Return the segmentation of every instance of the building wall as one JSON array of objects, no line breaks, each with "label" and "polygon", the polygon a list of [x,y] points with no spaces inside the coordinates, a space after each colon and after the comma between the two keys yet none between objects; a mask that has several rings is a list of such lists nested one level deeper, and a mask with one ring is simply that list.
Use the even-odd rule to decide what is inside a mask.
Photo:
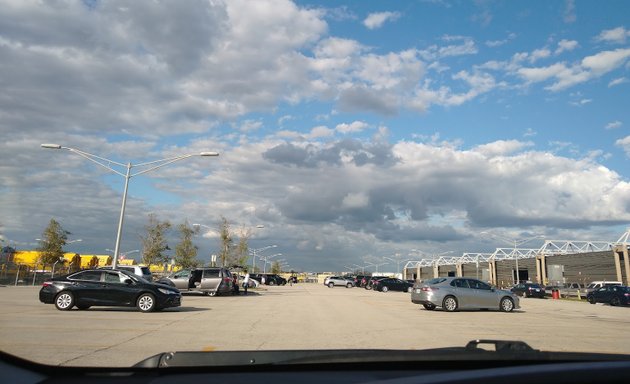
[{"label": "building wall", "polygon": [[[593,281],[602,280],[614,281],[618,280],[613,251],[602,251],[577,254],[548,256],[545,258],[547,275],[550,279],[550,274],[554,269],[560,271],[560,281],[548,281],[548,284],[577,283],[587,284]],[[515,260],[496,261],[497,279],[496,284],[501,287],[509,287],[514,283]],[[521,280],[537,281],[536,258],[518,259]],[[480,262],[478,270],[475,263],[461,265],[464,277],[478,278],[482,280],[488,280],[488,262]],[[422,267],[420,279],[425,280],[433,278],[433,267]],[[448,271],[456,271],[456,265],[440,267],[440,276],[448,276]],[[623,258],[621,260],[622,281],[627,281]],[[409,277],[416,272],[416,268],[407,270]]]}]

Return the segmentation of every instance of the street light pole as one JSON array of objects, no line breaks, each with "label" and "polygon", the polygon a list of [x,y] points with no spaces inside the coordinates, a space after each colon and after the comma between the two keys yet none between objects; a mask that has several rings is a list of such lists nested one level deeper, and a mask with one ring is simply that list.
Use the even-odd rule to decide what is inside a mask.
[{"label": "street light pole", "polygon": [[[194,154],[189,154],[172,157],[133,165],[129,162],[124,164],[89,153],[75,148],[67,147],[56,144],[41,144],[41,147],[47,149],[62,149],[70,151],[111,171],[125,178],[125,183],[118,226],[112,266],[113,269],[116,269],[118,259],[124,219],[129,180],[133,177],[141,175],[160,168],[180,160],[195,156],[200,156],[204,157],[211,156],[215,157],[220,155],[216,152],[212,152],[206,151]],[[133,174],[131,172],[131,167],[144,167],[149,166],[151,167]],[[112,165],[126,168],[126,173],[123,173],[113,168]]]}]

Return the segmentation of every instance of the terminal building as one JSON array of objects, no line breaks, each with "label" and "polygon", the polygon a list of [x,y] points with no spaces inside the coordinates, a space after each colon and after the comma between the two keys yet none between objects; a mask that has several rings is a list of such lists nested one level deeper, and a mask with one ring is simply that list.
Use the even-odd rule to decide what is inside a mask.
[{"label": "terminal building", "polygon": [[626,285],[630,285],[628,278],[630,274],[629,239],[630,231],[627,231],[617,242],[587,241],[547,240],[540,249],[498,248],[492,253],[466,253],[458,257],[426,258],[407,262],[403,270],[403,279],[427,280],[438,277],[452,276],[477,278],[499,287],[509,287],[518,282],[532,281],[544,285],[561,286],[565,284],[578,283],[584,286],[593,281],[619,281]]}]

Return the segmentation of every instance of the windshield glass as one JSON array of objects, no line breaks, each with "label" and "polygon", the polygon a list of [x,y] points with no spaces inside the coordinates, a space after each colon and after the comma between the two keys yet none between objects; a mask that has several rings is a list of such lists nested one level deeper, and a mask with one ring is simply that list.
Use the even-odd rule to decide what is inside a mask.
[{"label": "windshield glass", "polygon": [[[228,351],[392,349],[409,350],[461,346],[478,339],[522,340],[538,350],[629,354],[627,296],[602,296],[592,283],[629,285],[630,161],[630,0],[505,1],[415,0],[386,1],[260,0],[121,1],[117,0],[0,0],[0,123],[2,138],[0,157],[0,351],[51,365],[128,366],[164,351]],[[128,284],[115,271],[121,270],[134,281],[160,284]],[[82,271],[97,271],[80,279],[63,277]]]}]

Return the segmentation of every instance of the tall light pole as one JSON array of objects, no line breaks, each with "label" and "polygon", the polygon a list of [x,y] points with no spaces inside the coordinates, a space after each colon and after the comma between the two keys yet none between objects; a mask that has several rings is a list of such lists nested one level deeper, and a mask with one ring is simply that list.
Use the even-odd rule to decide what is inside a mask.
[{"label": "tall light pole", "polygon": [[266,273],[266,265],[268,262],[268,260],[274,257],[282,255],[282,253],[277,253],[272,255],[266,256],[258,256],[265,261],[264,262],[263,274]]},{"label": "tall light pole", "polygon": [[255,263],[256,257],[259,257],[259,252],[272,248],[276,248],[278,246],[274,244],[275,245],[270,245],[265,247],[254,249],[252,249],[249,251],[252,256],[252,273],[255,273]]},{"label": "tall light pole", "polygon": [[[399,253],[397,253],[392,256],[395,256],[395,259],[389,257],[385,257],[383,258],[397,263],[397,274],[400,270],[400,263],[408,261],[410,259],[401,259],[401,254]],[[404,277],[402,271],[401,273],[401,278]]]},{"label": "tall light pole", "polygon": [[[120,245],[128,188],[129,180],[133,177],[141,175],[165,166],[175,162],[195,156],[201,156],[205,157],[212,156],[218,156],[218,152],[210,152],[206,151],[198,153],[182,155],[133,165],[130,161],[126,164],[121,163],[92,154],[75,148],[67,147],[56,144],[41,144],[41,148],[52,149],[64,149],[76,154],[105,168],[112,172],[125,178],[125,181],[119,220],[113,259],[112,268],[116,270],[119,253]],[[131,174],[132,167],[150,167],[141,171]],[[114,165],[126,169],[125,173],[113,168]]]},{"label": "tall light pole", "polygon": [[487,231],[484,231],[479,234],[490,236],[506,242],[513,246],[513,252],[515,259],[515,263],[516,273],[513,277],[514,284],[519,284],[520,282],[519,270],[518,259],[518,255],[516,251],[519,246],[535,239],[539,239],[544,238],[544,235],[538,235],[527,238],[521,239],[517,239],[495,234]]}]

